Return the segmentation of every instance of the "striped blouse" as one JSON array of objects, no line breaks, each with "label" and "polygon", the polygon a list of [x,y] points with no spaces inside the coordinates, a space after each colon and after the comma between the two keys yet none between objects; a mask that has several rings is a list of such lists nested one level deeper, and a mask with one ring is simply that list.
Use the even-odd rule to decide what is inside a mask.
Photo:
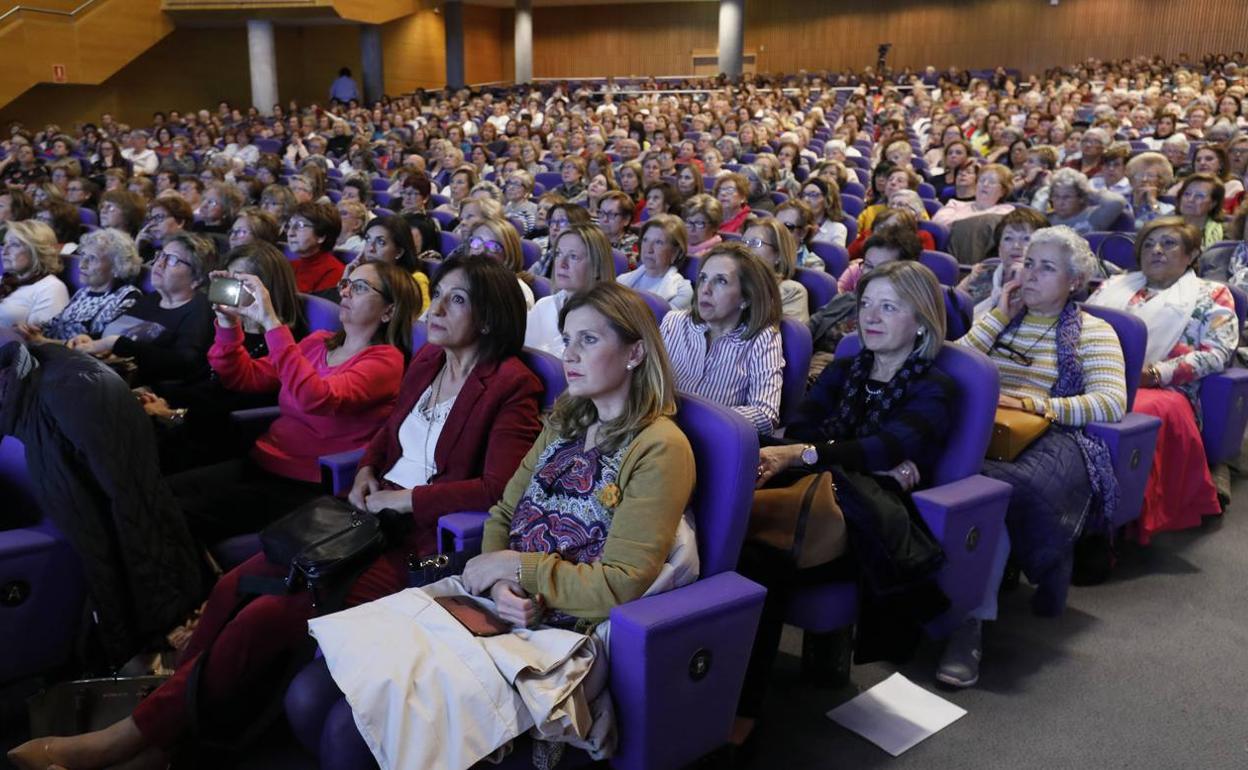
[{"label": "striped blouse", "polygon": [[779,331],[774,327],[761,331],[752,339],[744,338],[744,324],[708,343],[708,325],[693,322],[690,311],[671,311],[663,318],[661,332],[675,373],[677,389],[696,394],[733,409],[746,418],[762,435],[769,435],[778,424],[784,362]]},{"label": "striped blouse", "polygon": [[1082,326],[1078,355],[1084,374],[1085,390],[1083,395],[1059,398],[1050,396],[1050,389],[1057,379],[1056,317],[1028,314],[1017,329],[1007,334],[1004,343],[1014,350],[1031,358],[1030,367],[1011,359],[1009,351],[1000,346],[994,347],[1009,321],[998,310],[994,309],[976,320],[968,332],[957,343],[989,355],[999,370],[1001,394],[1021,399],[1028,410],[1047,416],[1061,425],[1081,426],[1094,421],[1117,422],[1126,412],[1126,393],[1123,356],[1116,334],[1107,322],[1086,313],[1081,314]]}]

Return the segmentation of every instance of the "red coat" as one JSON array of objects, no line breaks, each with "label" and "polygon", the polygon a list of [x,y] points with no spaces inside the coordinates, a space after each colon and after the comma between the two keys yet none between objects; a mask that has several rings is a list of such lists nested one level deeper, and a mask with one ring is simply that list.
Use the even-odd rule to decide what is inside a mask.
[{"label": "red coat", "polygon": [[[518,358],[512,357],[495,364],[478,364],[470,373],[452,407],[434,450],[437,472],[429,484],[411,490],[414,529],[407,541],[413,553],[424,554],[436,551],[436,526],[440,515],[461,511],[486,511],[501,499],[505,486],[540,433],[539,398],[543,390],[541,382]],[[400,426],[415,407],[421,395],[430,386],[446,359],[442,348],[427,344],[419,350],[407,370],[392,414],[366,447],[359,467],[371,466],[380,479],[402,456],[398,435]]]},{"label": "red coat", "polygon": [[304,293],[315,293],[336,287],[343,273],[344,265],[331,252],[320,252],[314,255],[293,260],[291,264],[296,276],[297,291]]}]

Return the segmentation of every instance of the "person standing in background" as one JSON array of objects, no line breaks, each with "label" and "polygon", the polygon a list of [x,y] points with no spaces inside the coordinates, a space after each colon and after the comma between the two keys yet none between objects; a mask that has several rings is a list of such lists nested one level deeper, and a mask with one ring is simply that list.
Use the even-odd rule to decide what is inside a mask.
[{"label": "person standing in background", "polygon": [[338,76],[331,85],[330,96],[331,101],[338,101],[345,104],[353,100],[358,101],[360,97],[357,85],[353,79],[351,69],[343,66],[339,71]]}]

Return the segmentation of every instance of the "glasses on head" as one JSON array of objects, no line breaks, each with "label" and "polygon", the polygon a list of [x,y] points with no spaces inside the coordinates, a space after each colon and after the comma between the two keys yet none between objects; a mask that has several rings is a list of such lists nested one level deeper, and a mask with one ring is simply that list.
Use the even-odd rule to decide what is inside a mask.
[{"label": "glasses on head", "polygon": [[341,279],[337,285],[340,294],[359,295],[366,294],[372,292],[384,296],[384,292],[363,279]]},{"label": "glasses on head", "polygon": [[473,237],[469,242],[470,248],[474,251],[483,250],[492,254],[499,254],[503,252],[503,244],[497,241],[477,237]]},{"label": "glasses on head", "polygon": [[162,264],[166,267],[170,268],[180,264],[190,268],[195,267],[190,260],[184,259],[166,249],[157,254],[154,260],[154,264]]},{"label": "glasses on head", "polygon": [[1001,350],[1005,352],[1008,359],[1015,363],[1028,367],[1033,366],[1033,359],[1027,352],[1018,350],[1011,343],[998,339],[993,345],[990,350],[995,349]]},{"label": "glasses on head", "polygon": [[754,249],[759,249],[765,246],[773,250],[777,249],[777,246],[759,238],[744,238],[741,242],[749,248]]}]

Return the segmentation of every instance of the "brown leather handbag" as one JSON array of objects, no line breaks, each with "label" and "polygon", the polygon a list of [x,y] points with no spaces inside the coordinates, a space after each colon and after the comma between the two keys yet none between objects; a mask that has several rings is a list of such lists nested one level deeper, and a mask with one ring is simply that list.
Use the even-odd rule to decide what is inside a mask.
[{"label": "brown leather handbag", "polygon": [[1052,424],[1048,418],[1021,410],[1002,407],[997,407],[991,439],[986,454],[988,459],[1012,462],[1029,446],[1044,434]]},{"label": "brown leather handbag", "polygon": [[755,490],[746,539],[789,553],[798,568],[803,569],[827,563],[844,554],[847,548],[847,535],[844,517],[836,499],[836,490],[831,472],[806,474],[790,485]]}]

